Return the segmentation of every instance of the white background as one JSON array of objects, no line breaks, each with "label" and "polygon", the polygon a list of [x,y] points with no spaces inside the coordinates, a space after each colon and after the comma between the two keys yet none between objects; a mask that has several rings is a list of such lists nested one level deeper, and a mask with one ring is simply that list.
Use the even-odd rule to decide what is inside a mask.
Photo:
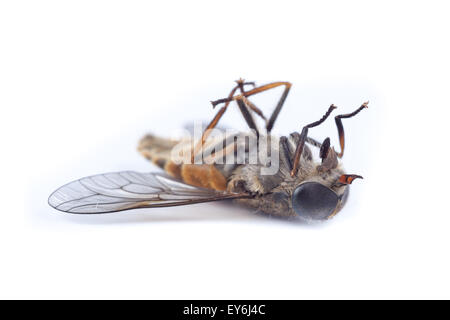
[{"label": "white background", "polygon": [[[317,1],[305,3],[298,1],[154,1],[3,1],[0,5],[0,65],[1,147],[0,298],[301,298],[450,298],[450,230],[448,194],[448,131],[450,55],[448,36],[450,25],[446,1]],[[366,177],[354,183],[348,205],[333,221],[311,226],[265,218],[226,204],[205,204],[188,207],[136,211],[100,216],[72,216],[59,213],[47,206],[47,197],[54,189],[71,180],[91,174],[122,170],[157,171],[135,151],[138,139],[147,132],[169,135],[191,120],[210,120],[214,113],[208,101],[226,96],[238,77],[263,83],[280,80],[293,82],[293,87],[276,126],[276,133],[287,134],[321,117],[331,102],[343,113],[352,111],[366,100],[370,100],[369,109],[345,122],[347,145],[344,164],[348,171]],[[309,132],[319,140],[329,136],[336,145],[336,128],[331,120]],[[236,128],[246,128],[235,107],[230,109],[222,122]],[[268,114],[279,91],[254,99]]]}]

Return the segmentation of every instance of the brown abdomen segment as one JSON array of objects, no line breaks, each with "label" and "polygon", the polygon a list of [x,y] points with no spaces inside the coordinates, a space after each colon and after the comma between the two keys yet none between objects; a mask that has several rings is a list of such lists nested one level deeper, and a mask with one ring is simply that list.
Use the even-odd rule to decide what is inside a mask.
[{"label": "brown abdomen segment", "polygon": [[218,190],[225,191],[227,186],[227,181],[223,174],[213,165],[203,164],[198,165],[194,164],[183,164],[181,167],[181,177],[182,181],[188,184],[200,187]]},{"label": "brown abdomen segment", "polygon": [[171,161],[171,150],[179,141],[161,138],[151,135],[147,135],[139,142],[138,150],[141,154],[156,165],[165,170],[169,175],[182,181],[187,184],[200,187],[218,190],[225,191],[227,186],[227,178],[217,169],[215,165],[201,164],[183,164],[179,165]]}]

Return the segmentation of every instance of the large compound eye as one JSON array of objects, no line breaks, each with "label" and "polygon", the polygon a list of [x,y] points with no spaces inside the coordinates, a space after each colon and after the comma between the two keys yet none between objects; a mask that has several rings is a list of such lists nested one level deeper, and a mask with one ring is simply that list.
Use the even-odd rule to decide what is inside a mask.
[{"label": "large compound eye", "polygon": [[307,182],[298,186],[294,191],[292,198],[292,206],[295,212],[302,218],[309,220],[323,220],[328,218],[334,211],[338,203],[338,196],[333,190],[317,182]]}]

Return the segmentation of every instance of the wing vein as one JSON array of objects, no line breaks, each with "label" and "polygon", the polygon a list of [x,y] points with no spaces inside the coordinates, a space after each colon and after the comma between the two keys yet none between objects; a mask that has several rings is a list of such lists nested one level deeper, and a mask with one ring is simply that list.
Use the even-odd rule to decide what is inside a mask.
[{"label": "wing vein", "polygon": [[58,210],[73,213],[84,213],[89,214],[114,212],[139,208],[165,207],[214,201],[251,196],[246,193],[233,193],[200,188],[185,184],[168,176],[150,173],[142,173],[131,171],[123,171],[86,177],[72,182],[61,187],[51,194],[48,201],[51,206]]}]

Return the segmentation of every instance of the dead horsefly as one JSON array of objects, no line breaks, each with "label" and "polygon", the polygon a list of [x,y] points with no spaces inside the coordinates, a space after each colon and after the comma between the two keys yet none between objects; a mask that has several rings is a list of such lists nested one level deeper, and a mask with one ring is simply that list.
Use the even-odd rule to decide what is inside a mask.
[{"label": "dead horsefly", "polygon": [[[303,127],[300,133],[295,132],[287,136],[277,137],[270,134],[291,87],[290,82],[276,82],[257,87],[254,83],[240,79],[227,97],[212,102],[213,107],[223,104],[213,119],[201,132],[201,137],[174,140],[148,135],[141,139],[138,148],[141,154],[165,171],[165,173],[143,173],[128,171],[96,175],[80,179],[63,186],[50,195],[48,202],[53,208],[65,212],[79,214],[94,214],[115,212],[133,209],[177,206],[229,199],[268,215],[289,218],[299,217],[304,220],[311,221],[329,219],[342,209],[348,196],[349,186],[359,175],[345,173],[338,159],[343,158],[345,142],[342,119],[351,118],[369,105],[367,101],[352,113],[337,115],[335,119],[339,137],[340,153],[334,150],[328,137],[321,143],[308,136],[308,131],[324,122],[336,107],[331,105],[322,118]],[[217,135],[217,124],[232,102],[236,103],[250,129],[250,133],[236,132]],[[276,87],[284,87],[283,93],[270,117],[265,117],[262,111],[248,98]],[[320,163],[314,160],[309,145],[319,149]],[[262,118],[265,123],[265,130],[258,129],[254,115]]]}]

